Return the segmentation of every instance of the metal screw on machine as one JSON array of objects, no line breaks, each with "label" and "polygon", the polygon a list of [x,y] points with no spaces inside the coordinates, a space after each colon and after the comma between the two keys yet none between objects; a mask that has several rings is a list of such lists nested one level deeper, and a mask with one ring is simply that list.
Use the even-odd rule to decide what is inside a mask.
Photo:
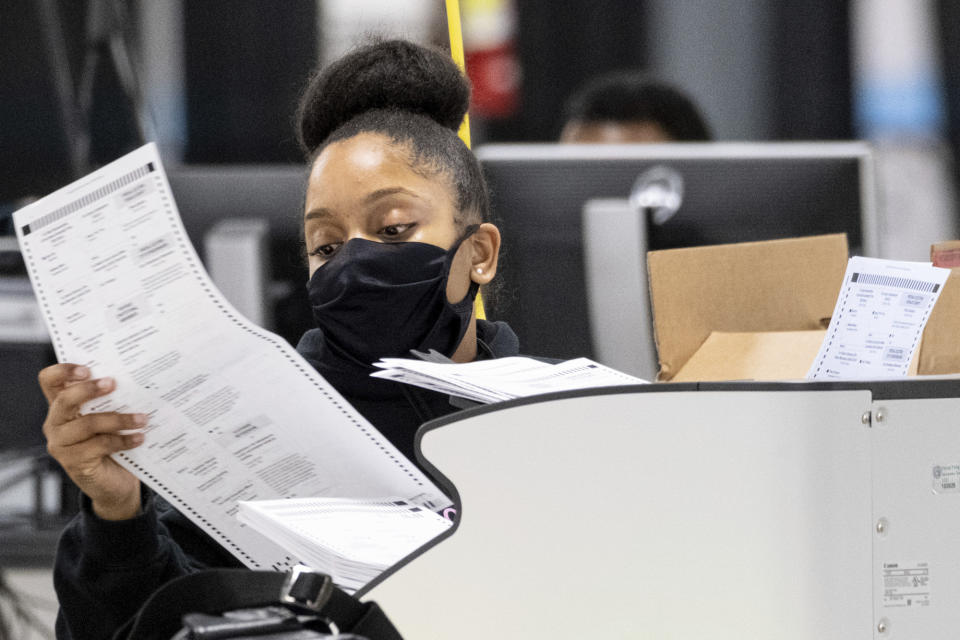
[{"label": "metal screw on machine", "polygon": [[886,417],[885,410],[882,408],[878,408],[876,412],[876,421],[879,422],[884,422]]},{"label": "metal screw on machine", "polygon": [[877,629],[878,633],[883,634],[887,632],[888,628],[888,624],[886,619],[881,619],[877,625]]},{"label": "metal screw on machine", "polygon": [[882,518],[877,521],[875,528],[876,532],[881,535],[881,536],[885,534],[888,528],[888,522],[886,518]]},{"label": "metal screw on machine", "polygon": [[870,411],[866,411],[862,414],[861,419],[861,423],[865,425],[870,425],[871,423],[871,413]]}]

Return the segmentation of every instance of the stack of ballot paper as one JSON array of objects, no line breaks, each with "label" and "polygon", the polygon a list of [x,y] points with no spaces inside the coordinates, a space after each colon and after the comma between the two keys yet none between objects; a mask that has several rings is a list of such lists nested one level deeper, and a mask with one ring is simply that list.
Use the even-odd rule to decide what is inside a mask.
[{"label": "stack of ballot paper", "polygon": [[509,357],[460,364],[431,362],[410,359],[386,358],[374,364],[384,370],[370,374],[375,377],[398,381],[481,403],[490,403],[551,392],[619,385],[642,384],[646,381],[615,370],[585,358],[575,359],[556,364],[552,364],[525,357]]},{"label": "stack of ballot paper", "polygon": [[380,499],[302,498],[239,502],[238,520],[292,552],[313,569],[328,574],[339,587],[351,593],[370,582],[387,569],[447,529],[452,523],[436,513],[399,498],[391,497]]}]

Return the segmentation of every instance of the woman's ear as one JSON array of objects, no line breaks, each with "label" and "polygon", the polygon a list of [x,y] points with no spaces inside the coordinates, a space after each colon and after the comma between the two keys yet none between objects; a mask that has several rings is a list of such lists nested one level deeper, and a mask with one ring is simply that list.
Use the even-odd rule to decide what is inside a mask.
[{"label": "woman's ear", "polygon": [[501,238],[499,230],[496,226],[490,223],[482,223],[475,233],[470,236],[470,243],[472,250],[470,277],[472,281],[482,285],[488,284],[496,274]]}]

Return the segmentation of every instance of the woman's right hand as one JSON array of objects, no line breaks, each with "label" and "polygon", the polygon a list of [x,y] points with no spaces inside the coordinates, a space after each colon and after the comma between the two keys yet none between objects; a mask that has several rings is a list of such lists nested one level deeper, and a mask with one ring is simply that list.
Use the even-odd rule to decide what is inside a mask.
[{"label": "woman's right hand", "polygon": [[99,517],[109,520],[121,520],[135,517],[140,511],[140,482],[136,477],[113,460],[110,454],[135,448],[144,442],[144,433],[123,434],[118,432],[143,428],[146,424],[146,416],[142,414],[124,414],[112,412],[81,415],[80,408],[85,402],[112,392],[116,383],[112,378],[91,379],[88,367],[71,364],[58,364],[42,369],[37,377],[49,404],[47,416],[43,426],[48,452],[60,464],[71,479],[92,501],[94,511]]}]

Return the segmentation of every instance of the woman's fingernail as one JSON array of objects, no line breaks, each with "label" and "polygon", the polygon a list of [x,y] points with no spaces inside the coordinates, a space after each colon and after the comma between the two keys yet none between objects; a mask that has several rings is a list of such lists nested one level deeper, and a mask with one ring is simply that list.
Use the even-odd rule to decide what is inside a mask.
[{"label": "woman's fingernail", "polygon": [[80,380],[85,379],[90,375],[90,370],[85,366],[76,366],[73,371],[73,375],[74,379]]},{"label": "woman's fingernail", "polygon": [[100,378],[96,383],[97,387],[102,390],[108,389],[112,386],[113,382],[113,378]]},{"label": "woman's fingernail", "polygon": [[139,428],[146,426],[148,418],[146,414],[133,414],[133,420],[134,424]]},{"label": "woman's fingernail", "polygon": [[137,446],[141,445],[144,441],[145,437],[143,433],[136,433],[129,436],[131,442],[133,446]]}]

